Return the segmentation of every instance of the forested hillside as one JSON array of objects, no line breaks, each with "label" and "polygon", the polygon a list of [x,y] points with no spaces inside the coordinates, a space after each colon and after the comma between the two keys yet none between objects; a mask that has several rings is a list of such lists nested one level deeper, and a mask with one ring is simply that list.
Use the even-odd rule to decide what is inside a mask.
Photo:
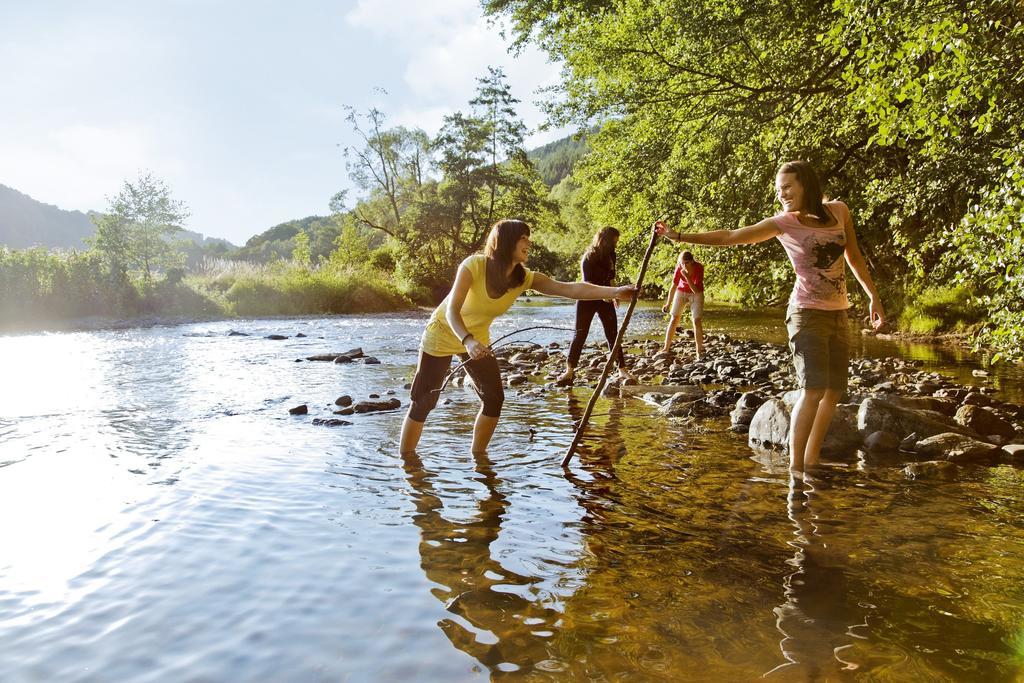
[{"label": "forested hillside", "polygon": [[95,226],[88,215],[80,211],[68,211],[36,200],[31,197],[5,185],[0,185],[0,245],[15,249],[21,249],[38,246],[53,248],[82,249],[86,248],[85,240],[95,232]]}]

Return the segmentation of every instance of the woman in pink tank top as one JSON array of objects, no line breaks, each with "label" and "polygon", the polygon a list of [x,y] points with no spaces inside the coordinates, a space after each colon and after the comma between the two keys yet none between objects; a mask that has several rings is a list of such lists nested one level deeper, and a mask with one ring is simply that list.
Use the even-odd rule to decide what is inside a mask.
[{"label": "woman in pink tank top", "polygon": [[824,201],[820,182],[813,168],[806,161],[791,161],[781,166],[776,177],[776,194],[782,205],[782,211],[753,225],[733,230],[720,230],[702,233],[680,233],[670,229],[662,222],[655,222],[655,231],[681,242],[713,246],[751,244],[777,238],[787,253],[797,276],[787,312],[787,326],[800,392],[791,417],[789,436],[790,470],[801,472],[818,464],[821,448],[839,400],[847,386],[849,347],[846,309],[850,307],[846,291],[845,268],[847,263],[870,300],[870,319],[876,330],[884,321],[884,312],[863,255],[858,247],[850,211],[842,201]]}]

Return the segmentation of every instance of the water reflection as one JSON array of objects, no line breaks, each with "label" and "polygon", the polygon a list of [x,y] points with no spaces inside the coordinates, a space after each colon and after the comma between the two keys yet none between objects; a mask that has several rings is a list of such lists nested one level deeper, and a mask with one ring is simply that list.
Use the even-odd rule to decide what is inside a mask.
[{"label": "water reflection", "polygon": [[835,520],[823,520],[815,510],[820,503],[814,483],[793,477],[790,481],[787,503],[787,515],[794,528],[792,540],[787,543],[794,549],[794,554],[787,562],[793,569],[783,580],[784,602],[773,610],[776,617],[776,627],[783,636],[779,644],[785,662],[766,673],[764,677],[772,680],[801,681],[831,680],[850,677],[860,667],[853,659],[853,648],[857,639],[864,639],[867,623],[864,614],[849,605],[846,560],[829,541],[828,528]]},{"label": "water reflection", "polygon": [[511,571],[498,560],[492,547],[498,538],[509,507],[508,497],[500,489],[501,483],[487,454],[474,455],[477,481],[485,486],[486,496],[476,501],[475,512],[469,521],[454,521],[445,516],[443,499],[435,486],[436,473],[426,469],[420,457],[415,453],[403,456],[403,466],[412,489],[416,508],[413,519],[421,534],[419,549],[423,572],[438,586],[431,591],[453,616],[439,621],[438,625],[456,648],[468,654],[496,674],[530,670],[550,660],[548,645],[559,625],[561,613],[520,595],[542,579]]}]

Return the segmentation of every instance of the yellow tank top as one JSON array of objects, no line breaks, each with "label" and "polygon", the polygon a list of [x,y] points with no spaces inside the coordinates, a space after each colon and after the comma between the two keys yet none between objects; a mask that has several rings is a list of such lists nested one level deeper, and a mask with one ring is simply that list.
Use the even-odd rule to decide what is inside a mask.
[{"label": "yellow tank top", "polygon": [[[533,280],[533,272],[526,268],[524,281],[520,286],[511,288],[503,295],[496,299],[489,296],[486,286],[486,255],[476,254],[468,257],[460,264],[459,268],[465,268],[472,276],[473,281],[461,310],[463,321],[467,329],[480,342],[486,345],[490,344],[489,327],[494,318],[508,310],[516,298],[525,290],[531,287]],[[422,337],[421,350],[433,356],[442,356],[465,353],[465,348],[458,337],[456,337],[446,319],[450,293],[433,312]]]}]

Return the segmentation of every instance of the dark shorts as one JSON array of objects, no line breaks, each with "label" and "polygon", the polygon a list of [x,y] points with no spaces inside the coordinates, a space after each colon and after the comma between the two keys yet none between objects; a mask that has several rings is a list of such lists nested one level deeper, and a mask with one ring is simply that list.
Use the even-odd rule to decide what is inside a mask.
[{"label": "dark shorts", "polygon": [[[440,394],[438,390],[451,370],[452,355],[434,356],[421,351],[418,366],[410,391],[411,406],[408,417],[418,422],[424,422],[428,414],[436,405]],[[500,370],[496,360],[492,355],[481,359],[468,361],[464,367],[467,374],[472,378],[474,387],[482,403],[481,411],[485,416],[494,417],[500,416],[504,398],[504,392]],[[468,359],[468,354],[459,354],[463,360]]]},{"label": "dark shorts", "polygon": [[811,389],[833,389],[844,393],[847,388],[849,357],[849,332],[847,310],[833,311],[790,307],[787,312],[786,323],[788,332],[789,346],[793,354],[793,359],[799,388]]}]

